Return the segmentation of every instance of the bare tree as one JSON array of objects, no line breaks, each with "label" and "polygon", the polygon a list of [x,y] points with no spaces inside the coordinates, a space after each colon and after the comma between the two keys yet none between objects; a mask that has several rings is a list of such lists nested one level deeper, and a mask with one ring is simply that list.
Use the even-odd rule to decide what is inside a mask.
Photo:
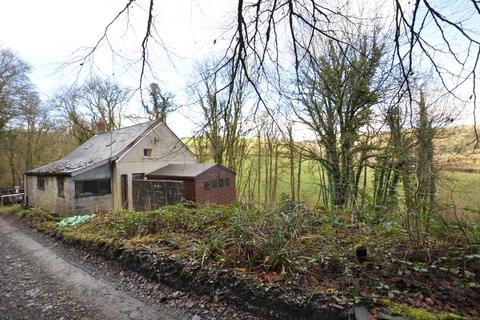
[{"label": "bare tree", "polygon": [[[338,31],[340,25],[348,25],[353,28],[373,16],[365,17],[360,9],[356,11],[351,8],[362,7],[357,3],[351,4],[347,1],[275,0],[237,0],[232,8],[236,18],[231,27],[223,59],[216,65],[216,70],[228,69],[230,74],[230,82],[234,83],[237,77],[243,76],[260,97],[260,101],[266,106],[262,92],[262,80],[269,81],[274,80],[279,82],[286,75],[295,73],[300,81],[300,67],[303,61],[314,53],[313,39],[320,38],[324,41],[331,41],[355,51],[359,48],[355,42],[346,41]],[[412,103],[412,79],[418,68],[433,69],[437,77],[448,93],[464,100],[455,90],[468,81],[471,83],[471,94],[468,98],[472,102],[475,112],[478,101],[477,94],[480,51],[480,34],[477,29],[480,16],[480,7],[477,0],[463,0],[453,5],[447,1],[418,0],[409,2],[394,0],[393,3],[382,3],[382,18],[385,25],[392,25],[393,29],[387,45],[393,47],[391,55],[391,67],[399,70],[401,77],[401,84],[398,91],[397,102],[407,95]],[[134,0],[125,0],[103,31],[102,35],[91,49],[82,57],[74,62],[83,66],[94,58],[96,50],[103,45],[107,46],[118,56],[119,52],[108,38],[113,25],[121,20],[130,23],[131,11],[138,10],[144,17],[144,32],[138,44],[140,49],[138,54],[140,81],[140,89],[145,73],[150,70],[151,43],[160,43],[165,50],[156,25],[155,0],[146,0],[142,3]],[[293,50],[293,59],[286,58],[283,53],[287,47]],[[218,89],[228,89],[231,94],[231,87],[227,85]],[[479,134],[475,128],[477,142],[480,142]],[[377,10],[370,7],[365,13]]]},{"label": "bare tree", "polygon": [[[0,156],[0,163],[8,167],[11,176],[7,180],[9,185],[18,185],[22,180],[22,173],[44,163],[55,160],[59,157],[65,149],[61,142],[61,133],[52,120],[52,115],[46,107],[41,102],[37,93],[33,91],[26,95],[18,107],[18,115],[10,122],[2,140]],[[55,138],[56,144],[50,143]]]},{"label": "bare tree", "polygon": [[75,86],[73,87],[66,87],[60,88],[54,96],[50,99],[48,103],[53,109],[58,111],[65,122],[66,122],[70,132],[74,137],[78,144],[81,144],[91,138],[95,133],[94,125],[81,106],[80,101],[80,88]]},{"label": "bare tree", "polygon": [[33,145],[35,142],[34,137],[38,130],[41,134],[41,131],[47,126],[48,120],[47,112],[41,107],[41,103],[38,94],[35,92],[31,92],[21,104],[20,107],[20,120],[22,124],[26,131],[25,162],[25,169],[28,170],[32,169],[34,164]]},{"label": "bare tree", "polygon": [[107,79],[103,79],[97,76],[93,76],[80,86],[76,85],[69,87],[60,88],[49,102],[52,107],[60,112],[61,116],[69,125],[71,133],[75,137],[79,144],[83,143],[95,134],[95,125],[98,120],[103,120],[108,131],[113,130],[120,127],[124,106],[128,101],[130,97],[128,88],[124,88],[111,80]]},{"label": "bare tree", "polygon": [[224,79],[218,74],[210,75],[208,65],[204,65],[199,71],[201,80],[196,88],[196,93],[202,112],[202,117],[199,140],[208,144],[212,151],[211,155],[216,163],[224,164],[235,170],[239,169],[246,152],[246,141],[242,139],[247,132],[245,124],[245,102],[247,94],[246,89],[242,81],[237,81],[234,86],[233,93],[231,97],[225,95],[218,91],[218,87]]},{"label": "bare tree", "polygon": [[19,105],[29,98],[34,89],[28,75],[30,71],[30,66],[14,54],[11,50],[5,49],[0,49],[0,136],[10,121],[20,113]]},{"label": "bare tree", "polygon": [[81,88],[81,95],[80,100],[82,104],[89,112],[90,117],[94,121],[101,119],[105,122],[107,131],[111,131],[120,127],[121,123],[124,104],[129,101],[129,89],[122,87],[117,83],[107,78],[105,79],[92,75]]},{"label": "bare tree", "polygon": [[[34,151],[37,147],[35,143],[35,137],[38,137],[39,133],[42,129],[41,119],[45,120],[46,112],[41,109],[39,96],[29,78],[30,66],[18,57],[10,50],[4,49],[0,49],[0,138],[2,149],[2,153],[6,156],[6,160],[2,165],[6,164],[10,172],[11,179],[11,183],[15,184],[19,183],[24,169],[31,169],[35,162]],[[23,159],[24,163],[19,163],[19,159]]]}]

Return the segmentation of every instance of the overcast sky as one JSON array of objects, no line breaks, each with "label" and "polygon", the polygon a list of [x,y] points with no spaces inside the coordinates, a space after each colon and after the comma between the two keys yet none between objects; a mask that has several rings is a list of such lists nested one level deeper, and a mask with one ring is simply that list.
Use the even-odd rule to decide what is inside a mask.
[{"label": "overcast sky", "polygon": [[[100,37],[106,25],[125,4],[125,0],[16,0],[2,2],[0,13],[0,45],[13,50],[34,68],[31,77],[44,99],[62,85],[72,84],[78,75],[79,63],[63,68],[59,67],[86,52],[78,49],[93,46]],[[179,136],[190,136],[195,127],[195,119],[197,115],[192,107],[193,102],[186,90],[186,86],[191,81],[195,66],[200,61],[220,54],[224,48],[222,41],[228,38],[225,32],[231,24],[235,23],[234,12],[237,0],[155,0],[156,25],[162,44],[151,43],[153,49],[150,59],[160,86],[174,94],[176,103],[185,107],[169,119],[168,123]],[[115,25],[110,34],[110,41],[118,50],[118,54],[130,57],[138,57],[140,41],[145,31],[145,11],[136,4],[131,10],[129,30],[123,20]],[[100,48],[95,59],[96,64],[94,71],[105,76],[112,77],[125,86],[134,87],[138,86],[138,69],[134,69],[120,57],[112,54],[110,50]],[[141,110],[139,100],[133,99],[127,109],[129,113],[137,113]],[[473,116],[466,112],[461,123],[473,123]],[[384,0],[383,9],[390,11],[393,1]],[[136,0],[138,4],[147,7],[148,0]]]}]

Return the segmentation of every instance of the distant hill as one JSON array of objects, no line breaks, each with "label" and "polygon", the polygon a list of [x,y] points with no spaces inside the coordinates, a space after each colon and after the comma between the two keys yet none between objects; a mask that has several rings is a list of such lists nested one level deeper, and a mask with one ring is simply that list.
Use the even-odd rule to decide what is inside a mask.
[{"label": "distant hill", "polygon": [[[473,172],[480,173],[480,149],[475,150],[475,134],[473,125],[465,125],[461,126],[448,127],[441,130],[439,137],[435,139],[435,156],[438,167],[442,170],[466,172]],[[186,137],[181,140],[188,145],[193,151],[195,148],[192,139],[188,137]],[[304,141],[297,141],[297,143],[305,145],[315,144],[316,143],[310,140],[306,140]],[[253,141],[251,145],[255,146],[257,142]],[[284,150],[284,154],[286,154],[288,150]],[[480,131],[480,125],[478,129]]]},{"label": "distant hill", "polygon": [[441,169],[448,170],[470,172],[480,172],[480,149],[475,150],[475,134],[473,125],[464,125],[466,126],[446,127],[440,138],[435,139],[435,147],[437,163]]}]

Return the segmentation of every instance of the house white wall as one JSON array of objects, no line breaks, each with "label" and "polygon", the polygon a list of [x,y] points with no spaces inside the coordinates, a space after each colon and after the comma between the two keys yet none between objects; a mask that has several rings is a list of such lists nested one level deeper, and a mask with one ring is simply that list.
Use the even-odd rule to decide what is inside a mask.
[{"label": "house white wall", "polygon": [[[142,173],[147,174],[164,166],[170,163],[195,163],[195,157],[188,149],[174,134],[165,124],[161,123],[141,139],[116,161],[112,176],[112,192],[114,196],[113,203],[115,209],[121,208],[121,174],[128,174],[128,207],[132,209],[132,173]],[[152,154],[150,158],[144,158],[144,149],[152,149]]]}]

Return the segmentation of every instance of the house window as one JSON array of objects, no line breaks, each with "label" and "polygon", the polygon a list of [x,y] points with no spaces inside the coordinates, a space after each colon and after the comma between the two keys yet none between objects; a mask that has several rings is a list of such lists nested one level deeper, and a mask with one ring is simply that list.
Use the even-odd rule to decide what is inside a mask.
[{"label": "house window", "polygon": [[224,179],[222,178],[221,177],[218,181],[218,186],[219,188],[223,188],[224,186]]},{"label": "house window", "polygon": [[41,190],[45,190],[45,178],[43,177],[37,177],[37,189]]},{"label": "house window", "polygon": [[152,150],[151,148],[147,148],[145,149],[144,150],[144,158],[151,158],[152,154]]},{"label": "house window", "polygon": [[64,198],[64,177],[57,177],[57,191],[58,197]]},{"label": "house window", "polygon": [[132,180],[144,180],[145,173],[144,175],[144,173],[132,173]]},{"label": "house window", "polygon": [[104,179],[102,180],[97,180],[79,181],[75,181],[75,192],[76,198],[83,197],[95,196],[109,194],[111,193],[110,179]]},{"label": "house window", "polygon": [[229,186],[230,185],[230,181],[229,178],[225,178],[224,180],[224,184],[225,186]]}]

